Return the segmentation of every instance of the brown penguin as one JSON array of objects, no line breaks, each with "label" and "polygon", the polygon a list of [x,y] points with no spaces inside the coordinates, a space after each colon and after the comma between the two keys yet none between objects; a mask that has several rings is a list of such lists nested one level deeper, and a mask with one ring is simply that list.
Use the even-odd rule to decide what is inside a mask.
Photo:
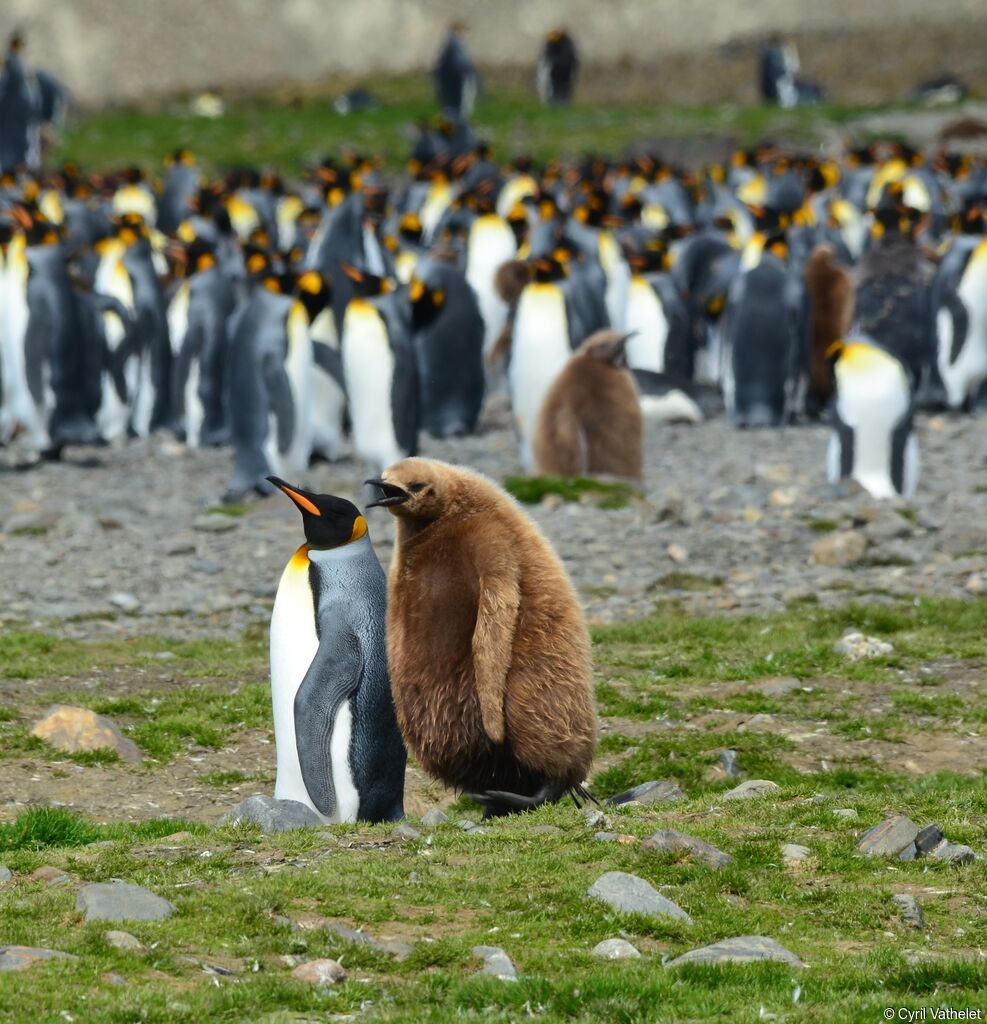
[{"label": "brown penguin", "polygon": [[813,249],[807,262],[804,274],[811,312],[810,358],[807,409],[811,415],[819,416],[836,390],[829,353],[834,343],[846,337],[852,324],[854,305],[854,287],[849,272],[836,261],[834,247],[824,244]]},{"label": "brown penguin", "polygon": [[408,458],[369,482],[384,495],[368,506],[386,506],[397,519],[396,544],[390,572],[387,623],[389,669],[399,725],[408,746],[427,772],[453,787],[478,791],[487,816],[531,808],[566,795],[589,796],[581,787],[592,761],[596,732],[589,633],[575,591],[551,545],[513,499],[490,480],[469,470],[431,459]]},{"label": "brown penguin", "polygon": [[572,355],[547,392],[540,411],[533,442],[535,462],[538,473],[559,475],[604,474],[640,479],[642,474],[643,420],[637,388],[632,374],[626,367],[625,344],[632,335],[606,329],[595,333]]}]

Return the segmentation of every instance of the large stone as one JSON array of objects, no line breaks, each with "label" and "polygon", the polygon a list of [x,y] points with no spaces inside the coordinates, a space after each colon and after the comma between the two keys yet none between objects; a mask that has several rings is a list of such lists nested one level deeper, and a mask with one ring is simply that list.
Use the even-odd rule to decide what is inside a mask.
[{"label": "large stone", "polygon": [[829,533],[821,537],[812,545],[811,553],[813,562],[822,565],[840,567],[851,565],[859,561],[865,554],[868,542],[862,533],[855,530],[842,530]]},{"label": "large stone", "polygon": [[915,839],[914,843],[917,856],[922,856],[929,853],[945,840],[944,833],[938,825],[934,824],[930,824],[920,830]]},{"label": "large stone", "polygon": [[783,860],[786,864],[792,865],[804,862],[811,858],[811,851],[808,847],[798,844],[784,844],[781,848],[781,852]]},{"label": "large stone", "polygon": [[300,965],[291,972],[293,977],[310,984],[321,986],[332,985],[347,978],[346,972],[336,960],[330,959],[318,959]]},{"label": "large stone", "polygon": [[756,779],[745,781],[733,789],[721,794],[721,800],[747,799],[765,795],[769,793],[779,791],[780,787],[775,783],[769,780]]},{"label": "large stone", "polygon": [[305,804],[292,800],[281,800],[263,795],[253,795],[241,801],[233,811],[224,816],[221,822],[236,825],[243,823],[256,824],[264,833],[278,833],[305,827],[321,825],[322,821],[318,814]]},{"label": "large stone", "polygon": [[670,802],[685,799],[685,794],[677,782],[665,780],[653,780],[641,784],[629,790],[611,797],[607,802],[611,805],[620,805],[632,802],[643,805],[650,805],[665,802]]},{"label": "large stone", "polygon": [[800,958],[771,938],[759,936],[738,936],[689,951],[666,963],[664,967],[673,967],[689,963],[707,964],[728,963],[742,963],[758,961],[777,961],[801,968],[806,966]]},{"label": "large stone", "polygon": [[592,950],[593,955],[606,959],[628,959],[639,958],[642,954],[631,943],[621,938],[611,938],[600,942]]},{"label": "large stone", "polygon": [[483,959],[484,965],[478,973],[484,975],[490,975],[506,981],[517,981],[517,970],[510,958],[502,948],[491,946],[475,946],[472,951],[474,956]]},{"label": "large stone", "polygon": [[918,826],[905,815],[896,815],[880,823],[863,834],[857,844],[858,851],[868,856],[899,857],[902,853],[914,848],[914,841],[919,832]]},{"label": "large stone", "polygon": [[963,865],[973,862],[976,856],[972,848],[966,845],[952,843],[945,840],[932,850],[930,856],[935,859],[957,866]]},{"label": "large stone", "polygon": [[668,851],[675,853],[686,853],[689,857],[702,861],[714,869],[719,869],[733,863],[734,857],[696,837],[673,830],[666,829],[657,831],[645,839],[641,845],[642,850]]},{"label": "large stone", "polygon": [[175,913],[175,907],[167,900],[142,887],[121,881],[97,883],[82,886],[76,902],[76,910],[85,913],[86,922],[97,921],[156,920],[166,918]]},{"label": "large stone", "polygon": [[119,728],[109,719],[84,708],[65,705],[53,705],[32,730],[32,734],[59,750],[69,753],[75,753],[106,749],[115,751],[121,760],[131,763],[139,763],[143,759],[139,748],[129,739],[123,736]]},{"label": "large stone", "polygon": [[692,923],[690,916],[676,904],[659,893],[646,881],[635,875],[618,871],[611,871],[602,875],[589,889],[587,895],[592,898],[600,900],[615,910],[625,913],[635,913],[651,916],[666,916]]},{"label": "large stone", "polygon": [[75,956],[57,950],[11,945],[13,946],[0,946],[0,972],[21,970],[26,969],[40,962],[55,959],[77,960]]}]

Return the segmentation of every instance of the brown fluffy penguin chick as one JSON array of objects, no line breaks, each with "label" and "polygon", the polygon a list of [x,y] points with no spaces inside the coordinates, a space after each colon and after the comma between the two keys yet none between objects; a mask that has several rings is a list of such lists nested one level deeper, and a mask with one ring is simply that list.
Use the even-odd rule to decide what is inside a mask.
[{"label": "brown fluffy penguin chick", "polygon": [[626,367],[625,346],[630,335],[607,329],[596,332],[572,355],[549,389],[541,407],[533,441],[533,450],[537,471],[541,474],[567,475],[606,474],[637,479],[642,477],[643,421],[637,388],[632,374]]},{"label": "brown fluffy penguin chick", "polygon": [[835,251],[831,245],[819,245],[810,254],[804,274],[811,312],[810,363],[807,402],[810,413],[820,415],[835,391],[835,382],[831,367],[829,352],[833,343],[846,337],[852,324],[854,303],[854,287],[849,272],[835,260]]},{"label": "brown fluffy penguin chick", "polygon": [[578,798],[594,752],[596,728],[589,633],[574,589],[552,546],[514,500],[483,475],[435,460],[411,457],[387,469],[379,480],[367,481],[381,489],[383,497],[369,504],[388,507],[397,520],[395,552],[390,570],[387,621],[388,662],[397,717],[408,747],[429,774],[456,788],[477,791],[488,815],[530,808],[572,792]]}]

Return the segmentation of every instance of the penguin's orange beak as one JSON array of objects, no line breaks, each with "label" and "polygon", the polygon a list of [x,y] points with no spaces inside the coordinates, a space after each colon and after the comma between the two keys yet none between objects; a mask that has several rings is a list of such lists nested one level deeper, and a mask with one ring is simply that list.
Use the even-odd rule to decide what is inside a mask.
[{"label": "penguin's orange beak", "polygon": [[402,504],[409,500],[410,494],[402,488],[380,478],[365,480],[366,484],[376,487],[382,492],[382,496],[368,504],[366,508],[392,506]]},{"label": "penguin's orange beak", "polygon": [[267,480],[273,484],[286,494],[296,505],[301,511],[305,512],[321,518],[322,513],[316,505],[306,496],[293,488],[284,481],[270,475]]}]

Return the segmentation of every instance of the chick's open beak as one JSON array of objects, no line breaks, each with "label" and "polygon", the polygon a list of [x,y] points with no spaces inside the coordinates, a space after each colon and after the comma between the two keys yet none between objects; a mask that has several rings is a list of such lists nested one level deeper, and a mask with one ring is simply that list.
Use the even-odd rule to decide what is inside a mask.
[{"label": "chick's open beak", "polygon": [[410,499],[410,494],[402,488],[394,484],[387,482],[380,478],[366,480],[365,483],[378,488],[382,493],[381,497],[369,503],[366,508],[384,507],[402,504]]}]

